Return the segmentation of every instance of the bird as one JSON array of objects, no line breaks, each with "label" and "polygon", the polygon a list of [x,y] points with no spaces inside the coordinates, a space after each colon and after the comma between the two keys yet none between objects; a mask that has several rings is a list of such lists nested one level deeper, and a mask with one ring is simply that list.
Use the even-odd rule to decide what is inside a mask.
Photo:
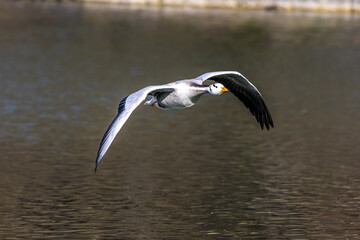
[{"label": "bird", "polygon": [[[162,85],[158,85],[148,86],[133,93],[122,99],[119,105],[117,115],[106,131],[101,141],[96,158],[95,169],[95,173],[101,160],[109,148],[115,137],[128,119],[133,111],[150,95],[151,99],[145,102],[144,105],[164,110],[178,110],[191,107],[196,104],[202,95],[209,93],[212,95],[221,95],[226,92],[231,92],[247,107],[260,125],[262,130],[265,126],[267,130],[274,126],[272,118],[261,94],[258,90],[247,78],[237,71],[216,71],[205,73],[193,79],[181,80]],[[203,83],[207,80],[211,80],[215,83],[208,85]]]}]

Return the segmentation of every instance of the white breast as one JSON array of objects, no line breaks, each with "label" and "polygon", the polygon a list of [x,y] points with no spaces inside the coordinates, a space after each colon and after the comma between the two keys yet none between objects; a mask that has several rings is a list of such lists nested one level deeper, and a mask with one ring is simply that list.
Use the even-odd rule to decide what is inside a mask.
[{"label": "white breast", "polygon": [[179,84],[176,86],[176,90],[171,93],[161,101],[161,105],[166,107],[168,110],[175,109],[181,109],[190,107],[194,105],[194,104],[191,100],[191,98],[194,94],[192,90],[189,88],[188,84],[182,83],[183,84]]}]

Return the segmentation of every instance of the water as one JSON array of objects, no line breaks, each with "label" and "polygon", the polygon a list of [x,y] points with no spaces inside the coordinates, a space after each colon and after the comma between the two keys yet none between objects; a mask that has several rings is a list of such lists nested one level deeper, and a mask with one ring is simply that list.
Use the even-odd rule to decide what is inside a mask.
[{"label": "water", "polygon": [[[360,239],[360,226],[360,110],[360,67],[360,24],[358,15],[336,15],[295,13],[167,9],[53,3],[0,2],[0,141],[1,157],[0,180],[0,239]],[[102,136],[115,115],[118,104],[123,97],[147,85],[165,83],[216,70],[238,70],[250,79],[261,91],[273,116],[275,129],[263,132],[248,111],[230,93],[220,97],[204,96],[194,108],[181,111],[165,112],[147,107],[137,109],[118,136],[100,165],[97,174],[93,173],[97,149]]]}]

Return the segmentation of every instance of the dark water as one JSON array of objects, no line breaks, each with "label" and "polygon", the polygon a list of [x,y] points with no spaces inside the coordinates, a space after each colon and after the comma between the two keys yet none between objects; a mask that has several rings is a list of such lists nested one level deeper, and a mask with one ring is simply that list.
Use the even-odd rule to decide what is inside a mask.
[{"label": "dark water", "polygon": [[[356,15],[323,15],[297,13],[187,10],[47,3],[0,2],[0,141],[1,157],[0,180],[0,239],[360,239],[360,226],[360,18]],[[220,97],[204,96],[195,107],[182,111],[166,112],[142,106],[133,114],[101,163],[97,175],[93,171],[98,145],[105,130],[115,115],[119,101],[128,94],[150,84],[158,84],[195,76],[213,70],[238,70],[250,79],[261,91],[273,116],[276,128],[269,132],[261,130],[249,112],[230,93]]]}]

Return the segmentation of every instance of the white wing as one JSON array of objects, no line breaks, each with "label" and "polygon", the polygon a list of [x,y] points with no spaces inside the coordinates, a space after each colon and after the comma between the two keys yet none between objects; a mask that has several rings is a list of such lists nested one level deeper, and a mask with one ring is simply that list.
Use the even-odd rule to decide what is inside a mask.
[{"label": "white wing", "polygon": [[201,80],[202,82],[216,76],[220,75],[231,74],[235,74],[240,76],[245,80],[260,94],[260,93],[256,87],[243,75],[240,73],[236,71],[216,71],[214,72],[209,72],[201,75],[196,78],[196,80]]},{"label": "white wing", "polygon": [[146,99],[147,95],[153,92],[173,91],[174,89],[166,85],[162,85],[160,86],[149,86],[142,89],[134,93],[133,93],[126,97],[120,102],[117,115],[108,128],[101,141],[97,156],[95,170],[96,171],[98,165],[104,155],[110,146],[115,137],[136,107],[142,102]]},{"label": "white wing", "polygon": [[242,75],[239,72],[235,71],[217,71],[213,72],[209,72],[201,75],[196,78],[196,80],[199,80],[204,81],[212,77],[217,75],[230,74],[237,74]]}]

